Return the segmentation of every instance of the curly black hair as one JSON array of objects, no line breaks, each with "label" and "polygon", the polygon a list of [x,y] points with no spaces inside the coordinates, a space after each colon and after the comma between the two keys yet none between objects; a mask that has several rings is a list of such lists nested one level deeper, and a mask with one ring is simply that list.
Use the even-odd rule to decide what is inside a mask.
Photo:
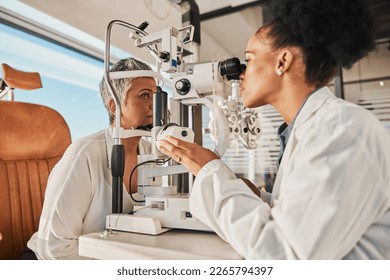
[{"label": "curly black hair", "polygon": [[367,5],[367,0],[272,0],[270,10],[272,18],[271,22],[261,28],[266,27],[268,36],[272,39],[272,45],[274,49],[290,46],[295,46],[301,48],[306,66],[306,79],[308,83],[320,86],[327,85],[335,75],[339,65],[347,69],[351,68],[353,64],[366,55],[375,48],[374,38],[375,34],[375,27],[374,20]]}]

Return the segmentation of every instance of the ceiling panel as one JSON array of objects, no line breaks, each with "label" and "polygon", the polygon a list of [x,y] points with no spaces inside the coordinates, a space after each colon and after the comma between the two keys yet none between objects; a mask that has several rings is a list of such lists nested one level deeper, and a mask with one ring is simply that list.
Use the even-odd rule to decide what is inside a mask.
[{"label": "ceiling panel", "polygon": [[221,46],[233,56],[236,56],[243,60],[244,58],[244,54],[248,40],[262,24],[262,11],[261,7],[256,7],[236,13],[201,22],[201,29],[209,35],[215,40],[220,43]]},{"label": "ceiling panel", "polygon": [[[196,0],[201,16],[210,13],[216,12],[220,15],[213,18],[201,21],[201,29],[203,34],[208,34],[202,38],[200,55],[201,61],[210,60],[217,58],[225,59],[228,57],[219,57],[218,55],[222,53],[238,57],[244,61],[244,54],[248,40],[263,23],[263,16],[262,7],[258,4],[266,1],[242,0]],[[213,44],[210,44],[210,40],[217,41]],[[256,5],[247,8],[251,3]],[[202,46],[208,46],[206,51]],[[233,12],[237,9],[240,11]]]}]

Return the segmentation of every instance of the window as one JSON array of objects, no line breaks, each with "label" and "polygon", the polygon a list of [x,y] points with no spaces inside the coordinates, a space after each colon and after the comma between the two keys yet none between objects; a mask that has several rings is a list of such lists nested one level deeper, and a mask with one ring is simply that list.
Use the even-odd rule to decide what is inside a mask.
[{"label": "window", "polygon": [[23,71],[39,72],[42,80],[43,88],[32,91],[15,90],[15,100],[45,105],[56,110],[64,117],[70,128],[73,140],[92,133],[104,128],[108,126],[108,117],[100,97],[99,90],[99,83],[103,75],[103,62],[89,57],[32,35],[25,32],[0,23],[0,36],[2,39],[0,46],[0,59],[1,63],[6,63],[16,69]]},{"label": "window", "polygon": [[[23,71],[40,72],[43,88],[32,91],[15,90],[15,101],[21,101],[42,104],[57,110],[65,119],[71,130],[72,140],[91,134],[108,126],[108,116],[99,93],[99,83],[103,76],[103,56],[105,43],[98,39],[18,1],[0,0],[0,63],[6,63],[16,69]],[[131,55],[115,47],[111,47],[112,62]]]}]

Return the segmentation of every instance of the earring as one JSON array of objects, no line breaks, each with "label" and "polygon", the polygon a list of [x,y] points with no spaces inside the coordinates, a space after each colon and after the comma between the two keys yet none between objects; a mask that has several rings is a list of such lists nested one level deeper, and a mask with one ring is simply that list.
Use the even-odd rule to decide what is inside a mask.
[{"label": "earring", "polygon": [[282,73],[282,70],[281,69],[277,69],[278,70],[275,70],[276,73],[279,77]]}]

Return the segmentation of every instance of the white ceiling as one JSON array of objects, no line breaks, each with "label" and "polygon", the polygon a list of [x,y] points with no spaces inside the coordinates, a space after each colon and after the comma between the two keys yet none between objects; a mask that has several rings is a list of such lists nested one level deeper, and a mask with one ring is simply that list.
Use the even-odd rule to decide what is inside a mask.
[{"label": "white ceiling", "polygon": [[[258,5],[253,7],[248,8],[241,11],[207,20],[202,21],[201,24],[202,35],[205,34],[201,39],[201,49],[200,54],[201,60],[209,60],[215,57],[230,55],[238,57],[243,60],[246,46],[248,40],[262,24],[263,22],[262,8]],[[229,6],[234,7],[242,5],[247,3],[254,2],[253,0],[196,0],[201,15],[210,12],[224,8]],[[208,41],[209,37],[219,43],[218,48],[206,47],[205,46],[213,45]]]},{"label": "white ceiling", "polygon": [[[96,0],[38,0],[19,0],[89,34],[104,41],[104,33],[108,22],[114,19],[120,19],[134,24],[138,24],[147,19],[150,23],[147,32],[151,33],[169,26],[179,27],[181,23],[181,9],[177,4],[182,0],[112,0],[108,1]],[[266,0],[195,0],[198,5],[201,16],[208,13],[229,7],[235,7],[252,3],[251,7],[237,12],[201,21],[201,31],[200,62],[223,59],[234,56],[244,59],[244,52],[248,40],[263,23],[263,14],[260,2],[266,2]],[[382,29],[390,34],[389,0],[368,0],[371,4],[377,17],[382,23]],[[123,33],[115,37],[114,44],[119,47],[147,61],[153,59],[148,53],[130,45],[127,35]]]},{"label": "white ceiling", "polygon": [[[181,23],[181,10],[177,0],[112,0],[108,1],[94,0],[54,0],[19,0],[37,9],[96,37],[104,40],[104,32],[108,22],[114,19],[120,19],[134,24],[138,24],[146,20],[150,22],[148,33],[159,30],[167,26],[179,27]],[[262,23],[262,14],[261,9],[258,5],[247,9],[201,22],[201,44],[199,52],[200,62],[230,58],[234,56],[244,59],[244,53],[248,39]],[[210,12],[227,7],[234,7],[253,2],[253,0],[196,0],[201,15]],[[146,51],[142,51],[130,45],[126,34],[113,37],[114,44],[125,50],[129,50],[135,55],[146,60],[151,59],[150,55],[145,55]],[[118,42],[115,41],[118,37]]]}]

